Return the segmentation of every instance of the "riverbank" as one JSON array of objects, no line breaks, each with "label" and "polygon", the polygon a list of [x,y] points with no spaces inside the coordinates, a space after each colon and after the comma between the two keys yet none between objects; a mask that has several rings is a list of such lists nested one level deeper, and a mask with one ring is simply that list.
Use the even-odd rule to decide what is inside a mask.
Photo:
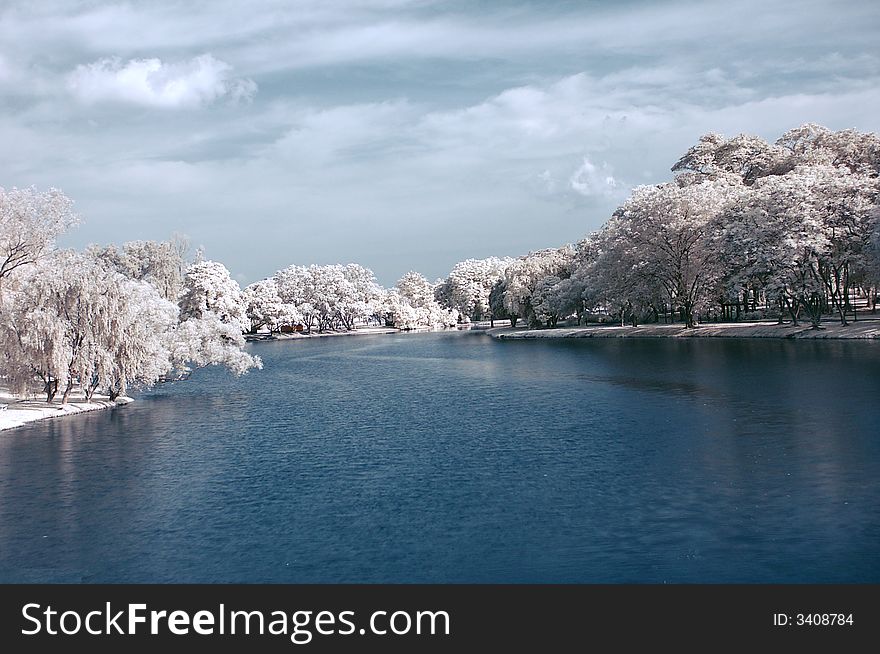
[{"label": "riverbank", "polygon": [[90,411],[110,408],[133,401],[130,397],[121,396],[112,402],[108,396],[96,395],[87,403],[82,393],[72,394],[67,403],[62,404],[59,397],[49,403],[38,397],[23,399],[13,396],[4,390],[0,390],[0,431],[16,428],[35,421],[57,418]]},{"label": "riverbank", "polygon": [[795,326],[790,323],[780,325],[775,322],[731,323],[702,324],[688,329],[683,324],[661,325],[629,326],[609,325],[528,330],[512,328],[499,328],[486,330],[493,338],[503,340],[544,339],[551,338],[766,338],[789,339],[880,339],[880,319],[872,317],[843,326],[838,323],[826,322],[819,331],[812,329],[808,323]]},{"label": "riverbank", "polygon": [[310,333],[301,332],[285,333],[271,333],[245,334],[245,340],[251,341],[295,340],[326,337],[370,335],[410,333],[423,333],[439,331],[462,329],[487,329],[490,323],[486,322],[484,327],[476,327],[471,324],[467,326],[461,325],[455,327],[441,328],[421,327],[409,329],[400,329],[392,327],[360,327],[353,330],[328,331],[322,332],[314,331]]},{"label": "riverbank", "polygon": [[245,339],[249,341],[294,340],[327,337],[364,335],[387,334],[399,333],[401,331],[395,328],[379,327],[365,327],[352,330],[338,331],[328,331],[322,332],[314,331],[310,333],[301,332],[285,333],[270,333],[246,334]]}]

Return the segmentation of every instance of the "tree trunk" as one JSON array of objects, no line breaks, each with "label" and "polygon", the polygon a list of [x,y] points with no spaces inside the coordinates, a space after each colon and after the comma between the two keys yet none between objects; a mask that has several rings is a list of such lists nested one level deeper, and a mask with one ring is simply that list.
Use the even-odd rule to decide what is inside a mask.
[{"label": "tree trunk", "polygon": [[693,307],[689,300],[681,307],[682,314],[682,318],[685,323],[686,328],[691,328],[695,327],[693,311]]},{"label": "tree trunk", "polygon": [[62,404],[67,404],[69,396],[73,386],[73,381],[71,377],[68,382],[64,391],[61,401]]},{"label": "tree trunk", "polygon": [[51,403],[57,393],[58,389],[58,383],[56,379],[50,378],[45,384],[44,390],[47,396],[47,403]]},{"label": "tree trunk", "polygon": [[93,396],[97,389],[98,382],[96,381],[85,387],[84,391],[85,395],[86,402],[91,402]]}]

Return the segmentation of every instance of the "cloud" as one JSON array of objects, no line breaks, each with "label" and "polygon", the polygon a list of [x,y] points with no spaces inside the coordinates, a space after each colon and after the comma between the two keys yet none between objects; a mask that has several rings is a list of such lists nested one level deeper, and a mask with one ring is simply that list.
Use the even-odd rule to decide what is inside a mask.
[{"label": "cloud", "polygon": [[77,99],[86,104],[105,102],[119,102],[166,109],[195,108],[212,103],[223,97],[238,101],[251,99],[256,91],[256,84],[251,80],[231,77],[232,66],[207,53],[186,61],[176,62],[164,62],[159,58],[141,59],[132,59],[125,62],[117,58],[105,58],[89,64],[79,66],[67,77],[67,88]]},{"label": "cloud", "polygon": [[571,189],[584,196],[612,196],[621,192],[623,186],[614,176],[611,167],[604,161],[598,166],[592,163],[588,158],[584,157],[582,165],[572,173],[569,182]]}]

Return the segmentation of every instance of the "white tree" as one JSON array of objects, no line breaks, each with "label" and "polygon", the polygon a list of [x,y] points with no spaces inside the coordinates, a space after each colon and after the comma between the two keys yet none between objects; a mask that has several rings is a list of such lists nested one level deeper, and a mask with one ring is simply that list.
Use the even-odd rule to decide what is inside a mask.
[{"label": "white tree", "polygon": [[763,176],[774,174],[781,174],[794,167],[788,151],[779,144],[771,145],[759,137],[743,134],[727,139],[716,133],[710,133],[701,137],[699,142],[688,151],[671,169],[676,172],[688,171],[697,175],[700,181],[731,175],[737,176],[745,185],[750,185]]},{"label": "white tree", "polygon": [[44,192],[39,192],[33,187],[23,189],[13,188],[9,190],[0,187],[0,296],[5,281],[16,271],[25,266],[34,264],[53,247],[56,237],[78,222],[78,218],[73,211],[73,202],[59,190],[52,188]]},{"label": "white tree", "polygon": [[458,310],[466,320],[480,320],[490,317],[490,306],[489,297],[493,287],[504,275],[505,269],[513,260],[509,258],[490,257],[485,259],[467,259],[456,264],[446,279],[435,291],[436,299],[446,306]]},{"label": "white tree", "polygon": [[580,313],[582,305],[582,288],[573,277],[561,278],[555,275],[548,275],[539,280],[532,294],[532,308],[538,320],[545,323],[551,328],[555,327],[559,319],[576,313]]},{"label": "white tree", "polygon": [[284,302],[280,297],[275,279],[269,278],[250,285],[243,290],[243,300],[246,306],[246,314],[250,322],[250,333],[255,334],[262,327],[268,328],[270,332],[277,331],[284,325],[296,325],[302,321],[302,315],[294,304]]},{"label": "white tree", "polygon": [[728,207],[721,217],[718,241],[718,260],[727,272],[728,284],[737,287],[758,281],[790,314],[796,324],[801,310],[806,311],[814,327],[818,328],[827,300],[837,310],[842,323],[846,323],[852,279],[865,274],[870,264],[873,237],[877,229],[875,210],[879,190],[877,178],[853,172],[847,167],[822,163],[800,165],[788,174],[761,179],[751,192]]},{"label": "white tree", "polygon": [[553,276],[560,278],[569,278],[575,251],[571,245],[556,249],[548,249],[532,252],[509,263],[505,270],[504,277],[505,290],[503,299],[504,307],[513,322],[514,317],[523,319],[531,325],[541,323],[535,312],[532,301],[532,295],[542,278]]},{"label": "white tree", "polygon": [[243,333],[248,327],[240,285],[232,278],[228,270],[222,263],[206,260],[191,265],[185,272],[183,292],[179,300],[180,314],[181,321],[193,318],[201,318],[209,314],[216,315],[222,322],[236,326]]},{"label": "white tree", "polygon": [[209,313],[199,318],[191,318],[181,322],[174,331],[170,348],[172,359],[177,367],[222,365],[235,375],[240,375],[252,368],[262,368],[262,363],[259,357],[253,356],[243,350],[244,340],[240,330],[237,326],[223,321],[215,314]]},{"label": "white tree", "polygon": [[160,297],[156,289],[147,283],[128,279],[99,265],[92,257],[69,251],[61,251],[46,257],[29,271],[4,317],[7,357],[4,363],[4,374],[16,393],[28,392],[35,378],[39,378],[48,401],[63,387],[62,402],[66,402],[75,384],[79,384],[88,400],[98,388],[105,388],[113,399],[132,385],[150,385],[170,367],[167,343],[177,317],[177,307]]},{"label": "white tree", "polygon": [[459,315],[457,310],[444,308],[434,298],[434,285],[419,273],[410,271],[398,281],[396,287],[384,294],[381,311],[386,317],[386,323],[390,323],[400,329],[412,329],[423,328],[436,329],[453,326],[457,323]]},{"label": "white tree", "polygon": [[314,303],[315,297],[315,282],[317,275],[317,266],[308,267],[292,265],[276,273],[273,277],[279,297],[283,303],[293,306],[300,314],[302,323],[308,333],[316,319],[317,311]]},{"label": "white tree", "polygon": [[343,267],[343,276],[348,285],[340,285],[343,292],[340,298],[337,310],[338,318],[346,329],[350,330],[355,328],[356,321],[365,319],[378,311],[383,291],[376,281],[374,273],[369,269],[357,264],[352,263]]},{"label": "white tree", "polygon": [[182,290],[183,274],[186,267],[184,257],[189,246],[185,238],[176,235],[167,241],[133,241],[124,243],[120,251],[114,244],[104,247],[90,246],[87,251],[106,266],[132,279],[146,281],[152,284],[164,299],[176,302]]},{"label": "white tree", "polygon": [[111,399],[123,394],[132,386],[151,386],[172,368],[170,345],[173,340],[178,318],[178,307],[160,295],[151,283],[125,279],[118,283],[115,306],[110,307],[110,324],[105,339],[109,365],[103,368],[96,366],[90,377],[85,370],[80,375],[87,397],[102,385],[106,385]]},{"label": "white tree", "polygon": [[179,302],[181,322],[175,331],[171,349],[174,362],[179,366],[194,365],[198,367],[209,365],[224,365],[235,374],[242,374],[252,367],[262,368],[262,362],[242,349],[245,344],[243,334],[248,328],[245,305],[239,285],[222,264],[212,261],[201,261],[190,266],[184,276],[184,288]]},{"label": "white tree", "polygon": [[292,265],[276,273],[275,278],[279,296],[283,302],[294,305],[302,316],[303,323],[308,332],[315,321],[320,332],[338,326],[348,330],[354,329],[357,321],[366,319],[378,311],[382,300],[382,289],[376,282],[373,271],[357,264],[339,265],[323,266],[313,265],[306,267]]},{"label": "white tree", "polygon": [[742,185],[722,176],[722,178],[684,185],[673,182],[656,186],[645,186],[634,189],[633,194],[618,211],[620,219],[615,234],[632,259],[630,263],[633,275],[648,276],[661,284],[670,298],[681,310],[688,328],[693,326],[695,313],[706,299],[707,290],[712,282],[712,221],[726,205],[744,191]]},{"label": "white tree", "polygon": [[396,287],[402,297],[406,298],[413,307],[425,307],[432,306],[436,303],[434,295],[434,285],[425,277],[419,273],[414,271],[408,271],[401,279],[397,281]]}]

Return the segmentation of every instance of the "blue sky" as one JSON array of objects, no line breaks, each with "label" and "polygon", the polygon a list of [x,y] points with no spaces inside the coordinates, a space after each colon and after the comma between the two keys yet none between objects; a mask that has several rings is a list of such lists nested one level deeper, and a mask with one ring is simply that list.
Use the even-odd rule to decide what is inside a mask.
[{"label": "blue sky", "polygon": [[837,129],[880,130],[880,5],[874,2],[432,2],[428,0],[115,2],[4,1],[0,11],[0,186],[58,186],[74,199],[84,221],[62,244],[74,246],[186,234],[211,257],[223,261],[244,285],[287,265],[356,261],[372,268],[386,286],[412,268],[435,279],[463,258],[514,254],[574,241],[600,225],[635,185],[668,180],[672,163],[704,132],[752,133],[773,139],[789,128],[810,120]]}]

